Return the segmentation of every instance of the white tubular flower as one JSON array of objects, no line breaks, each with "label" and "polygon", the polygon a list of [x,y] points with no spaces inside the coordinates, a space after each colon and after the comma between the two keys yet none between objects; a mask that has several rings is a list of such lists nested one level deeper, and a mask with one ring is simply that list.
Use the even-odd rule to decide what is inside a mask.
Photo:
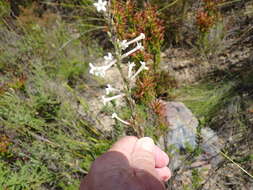
[{"label": "white tubular flower", "polygon": [[96,68],[92,63],[89,63],[90,71],[89,72],[90,74],[94,74],[94,72]]},{"label": "white tubular flower", "polygon": [[113,118],[111,119],[116,119],[126,125],[130,125],[130,123],[129,122],[122,120],[124,119],[119,118],[117,114],[115,113],[113,113],[111,117]]},{"label": "white tubular flower", "polygon": [[104,56],[104,58],[106,62],[107,63],[111,62],[114,58],[111,53],[107,53],[109,54],[106,56]]},{"label": "white tubular flower", "polygon": [[104,76],[105,73],[103,68],[101,67],[97,67],[95,66],[91,63],[89,63],[90,68],[89,73],[94,75],[97,76]]},{"label": "white tubular flower", "polygon": [[124,58],[139,50],[144,50],[144,48],[141,43],[138,43],[137,41],[137,46],[133,49],[126,53],[122,55],[122,58]]},{"label": "white tubular flower", "polygon": [[128,78],[131,78],[132,74],[133,67],[135,67],[136,66],[134,62],[130,62],[132,63],[128,62]]},{"label": "white tubular flower", "polygon": [[145,39],[145,34],[142,33],[134,39],[128,42],[127,43],[128,47],[131,43],[132,44],[136,42],[140,42],[138,41]]},{"label": "white tubular flower", "polygon": [[93,63],[89,63],[90,69],[89,73],[94,75],[96,76],[105,77],[106,71],[112,67],[116,62],[116,60],[113,60],[110,64],[103,66],[99,66],[97,67],[92,64]]},{"label": "white tubular flower", "polygon": [[141,43],[137,42],[137,48],[141,50],[142,52],[144,49],[144,48]]},{"label": "white tubular flower", "polygon": [[109,97],[102,96],[102,101],[105,106],[108,102],[109,102],[120,98],[126,95],[124,94],[120,94],[115,96]]},{"label": "white tubular flower", "polygon": [[141,40],[145,39],[145,34],[141,33],[141,34],[132,40],[131,39],[128,43],[127,40],[122,40],[124,41],[120,42],[120,46],[122,50],[124,50],[132,44],[140,41]]},{"label": "white tubular flower", "polygon": [[120,42],[120,47],[122,50],[126,50],[124,49],[128,48],[129,44],[128,46],[127,40],[124,40]]},{"label": "white tubular flower", "polygon": [[106,90],[106,95],[108,95],[112,92],[117,92],[121,91],[117,89],[112,87],[110,84],[107,84],[107,86],[105,90]]},{"label": "white tubular flower", "polygon": [[109,64],[104,67],[108,68],[105,70],[107,70],[113,66],[117,61],[115,58],[114,60],[112,60]]},{"label": "white tubular flower", "polygon": [[131,78],[132,81],[140,72],[144,70],[148,70],[149,69],[146,65],[146,63],[141,61],[141,63],[140,61],[141,65],[139,69],[137,71]]},{"label": "white tubular flower", "polygon": [[106,11],[106,7],[107,1],[99,0],[98,1],[98,2],[93,4],[96,8],[98,12],[103,11],[105,12]]},{"label": "white tubular flower", "polygon": [[89,73],[95,75],[96,76],[105,77],[105,72],[107,69],[107,67],[106,66],[102,66],[98,67],[95,66],[91,63],[89,63],[90,69]]}]

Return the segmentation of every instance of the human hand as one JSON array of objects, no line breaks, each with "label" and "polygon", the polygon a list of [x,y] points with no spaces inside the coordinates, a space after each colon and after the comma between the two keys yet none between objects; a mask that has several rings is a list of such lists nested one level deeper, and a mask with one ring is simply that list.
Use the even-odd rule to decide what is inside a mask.
[{"label": "human hand", "polygon": [[79,190],[165,190],[163,182],[168,180],[171,176],[171,172],[167,166],[169,161],[167,154],[161,150],[158,146],[156,146],[151,138],[147,137],[142,138],[138,139],[136,137],[128,136],[124,137],[115,143],[108,152],[97,158],[92,165],[88,174],[82,182]]}]

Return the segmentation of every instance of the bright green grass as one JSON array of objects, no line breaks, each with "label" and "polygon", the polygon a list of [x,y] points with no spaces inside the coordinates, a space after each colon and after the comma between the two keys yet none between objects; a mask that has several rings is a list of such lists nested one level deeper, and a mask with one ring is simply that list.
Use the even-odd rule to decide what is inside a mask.
[{"label": "bright green grass", "polygon": [[[35,75],[27,81],[27,83],[22,91],[18,89],[10,89],[0,96],[0,124],[1,128],[7,135],[11,137],[11,143],[9,147],[9,151],[0,156],[0,185],[9,189],[44,189],[51,189],[60,188],[65,189],[78,188],[81,177],[85,175],[92,161],[98,156],[108,149],[111,143],[87,121],[79,115],[74,105],[76,104],[77,98],[69,92],[62,86],[55,87],[62,83],[55,83],[47,75],[43,76],[42,71],[37,71]],[[66,96],[66,92],[71,94]]]},{"label": "bright green grass", "polygon": [[174,92],[176,95],[176,101],[181,101],[187,105],[199,119],[204,119],[205,121],[213,117],[218,110],[226,103],[229,98],[233,96],[234,92],[233,93],[233,88],[235,84],[232,80],[231,82],[220,82],[215,84],[211,82],[206,82],[185,87],[178,89]]}]

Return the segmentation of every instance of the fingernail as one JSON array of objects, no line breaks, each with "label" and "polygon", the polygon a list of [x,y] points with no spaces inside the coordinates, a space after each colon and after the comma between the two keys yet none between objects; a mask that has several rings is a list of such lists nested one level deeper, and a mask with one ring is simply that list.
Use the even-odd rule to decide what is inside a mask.
[{"label": "fingernail", "polygon": [[137,146],[144,150],[149,151],[147,152],[152,152],[153,154],[154,148],[154,143],[153,139],[152,139],[149,137],[144,137],[140,139],[137,141]]},{"label": "fingernail", "polygon": [[163,178],[162,176],[162,181],[167,182],[169,180],[171,176],[164,176]]}]

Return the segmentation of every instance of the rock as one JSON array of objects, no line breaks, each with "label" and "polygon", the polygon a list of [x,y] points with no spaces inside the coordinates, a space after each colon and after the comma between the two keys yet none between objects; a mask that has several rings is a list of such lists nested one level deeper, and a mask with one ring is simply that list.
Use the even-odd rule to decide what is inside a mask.
[{"label": "rock", "polygon": [[[164,52],[163,53],[161,57],[161,69],[167,71],[173,75],[177,81],[179,85],[179,86],[194,82],[198,80],[203,73],[206,73],[206,68],[204,67],[200,67],[201,65],[204,66],[204,64],[200,64],[200,62],[193,56],[193,52],[179,48],[173,48],[169,49]],[[200,71],[200,68],[205,70],[205,72]]]},{"label": "rock", "polygon": [[169,125],[169,131],[166,135],[167,142],[167,146],[168,146],[172,145],[178,149],[185,149],[187,145],[189,145],[193,147],[193,148],[196,147],[196,130],[198,126],[198,121],[194,116],[190,110],[182,103],[178,102],[168,102],[166,105],[166,120]]},{"label": "rock", "polygon": [[[192,150],[198,146],[197,139],[197,130],[199,123],[197,119],[193,114],[183,103],[179,102],[167,102],[165,105],[166,111],[165,118],[168,125],[168,132],[162,136],[159,140],[160,145],[165,149],[169,151],[171,156],[171,161],[170,166],[172,170],[177,168],[182,165],[182,160],[185,160],[187,154],[182,154],[182,152],[186,152],[188,148]],[[200,135],[202,139],[202,143],[199,144],[201,149],[203,149],[203,154],[199,156],[197,161],[209,161],[213,164],[217,164],[220,160],[217,156],[221,148],[222,148],[220,140],[214,131],[209,128],[205,128],[201,130]]]},{"label": "rock", "polygon": [[[225,47],[220,48],[225,48],[222,53],[215,56],[215,51],[213,57],[208,59],[208,61],[203,59],[204,58],[200,56],[196,56],[196,51],[194,54],[194,50],[189,49],[175,48],[171,48],[164,51],[161,55],[161,69],[169,72],[176,80],[179,86],[184,86],[187,84],[191,84],[203,79],[211,74],[215,73],[217,70],[224,71],[231,68],[241,68],[245,65],[243,61],[248,60],[252,62],[253,58],[252,49],[253,51],[252,40],[252,36],[241,48],[235,45],[230,47],[231,48]],[[227,44],[233,44],[229,41],[227,41]]]}]

